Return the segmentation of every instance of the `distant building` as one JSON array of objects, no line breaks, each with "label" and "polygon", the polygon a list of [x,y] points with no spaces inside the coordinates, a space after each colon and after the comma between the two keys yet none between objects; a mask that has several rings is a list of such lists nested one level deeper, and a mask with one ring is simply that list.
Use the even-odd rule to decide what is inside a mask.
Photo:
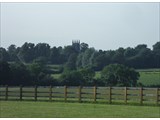
[{"label": "distant building", "polygon": [[78,52],[80,52],[81,48],[80,47],[80,40],[72,40],[72,47]]}]

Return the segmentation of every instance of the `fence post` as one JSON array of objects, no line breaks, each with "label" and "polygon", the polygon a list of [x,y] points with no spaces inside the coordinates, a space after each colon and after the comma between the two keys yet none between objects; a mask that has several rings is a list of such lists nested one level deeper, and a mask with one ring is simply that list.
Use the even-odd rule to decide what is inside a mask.
[{"label": "fence post", "polygon": [[109,104],[111,104],[112,100],[112,90],[111,89],[113,88],[109,87]]},{"label": "fence post", "polygon": [[67,86],[65,84],[64,89],[64,99],[66,103],[67,100]]},{"label": "fence post", "polygon": [[8,85],[6,85],[5,98],[5,100],[8,100]]},{"label": "fence post", "polygon": [[127,103],[127,87],[124,87],[124,101],[126,105]]},{"label": "fence post", "polygon": [[22,99],[22,85],[20,85],[20,102]]},{"label": "fence post", "polygon": [[96,102],[97,89],[96,85],[95,87],[94,85],[93,92],[94,98],[94,102]]},{"label": "fence post", "polygon": [[49,91],[49,99],[51,102],[52,98],[52,86],[50,84]]},{"label": "fence post", "polygon": [[158,91],[159,93],[159,88],[156,88],[156,104],[158,105],[159,100],[159,96]]},{"label": "fence post", "polygon": [[37,86],[35,86],[35,101],[37,101]]},{"label": "fence post", "polygon": [[81,86],[79,86],[78,91],[79,103],[81,102]]},{"label": "fence post", "polygon": [[143,88],[141,86],[140,91],[140,104],[143,104]]}]

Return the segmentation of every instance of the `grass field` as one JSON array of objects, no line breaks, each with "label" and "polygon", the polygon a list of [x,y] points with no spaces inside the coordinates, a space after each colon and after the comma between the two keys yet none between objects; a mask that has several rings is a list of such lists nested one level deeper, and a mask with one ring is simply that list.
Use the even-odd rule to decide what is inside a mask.
[{"label": "grass field", "polygon": [[140,72],[140,77],[138,81],[139,82],[140,82],[145,86],[151,86],[156,85],[160,85],[160,72],[158,71],[140,71],[139,74]]},{"label": "grass field", "polygon": [[22,101],[24,102],[16,101],[0,101],[0,117],[3,118],[159,118],[160,116],[160,109],[159,107],[151,106],[137,106],[121,105],[117,105],[97,104],[77,103],[72,103],[52,102],[32,102]]}]

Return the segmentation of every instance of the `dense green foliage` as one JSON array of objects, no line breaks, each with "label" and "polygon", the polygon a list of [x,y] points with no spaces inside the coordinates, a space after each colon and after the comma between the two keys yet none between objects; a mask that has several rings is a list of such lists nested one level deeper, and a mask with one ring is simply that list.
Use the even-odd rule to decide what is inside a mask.
[{"label": "dense green foliage", "polygon": [[80,69],[76,71],[75,70],[71,71],[67,71],[62,74],[60,79],[62,80],[62,84],[65,85],[76,86],[74,85],[78,86],[80,85],[83,86],[90,85],[94,85],[96,84],[94,79],[95,73],[93,70],[88,68],[86,69],[82,68],[84,69]]},{"label": "dense green foliage", "polygon": [[117,63],[126,65],[135,68],[160,68],[160,42],[157,42],[157,43],[153,45],[153,50],[149,49],[146,44],[142,44],[138,45],[134,48],[129,47],[125,49],[123,48],[119,48],[116,50],[110,50],[106,51],[100,50],[96,50],[93,48],[89,48],[88,44],[84,43],[74,43],[73,41],[72,45],[65,46],[63,49],[60,45],[60,47],[55,47],[55,46],[51,48],[48,43],[39,43],[36,45],[32,43],[27,43],[26,41],[21,47],[17,47],[14,45],[10,45],[6,51],[6,49],[1,47],[0,50],[0,60],[2,61],[6,61],[11,62],[20,61],[24,63],[32,63],[34,60],[39,59],[43,59],[46,63],[57,64],[66,64],[66,67],[68,67],[68,69],[75,70],[79,68],[90,67],[91,67],[96,71],[102,70],[105,66],[110,64]]},{"label": "dense green foliage", "polygon": [[36,62],[29,65],[24,65],[23,63],[19,62],[9,64],[6,62],[0,62],[1,71],[0,74],[0,84],[3,85],[52,85],[56,83],[56,80],[53,79],[50,74],[47,73],[47,69],[45,65],[41,63],[38,63]]},{"label": "dense green foliage", "polygon": [[3,118],[159,118],[159,107],[151,106],[145,106],[117,105],[97,104],[77,103],[72,103],[52,102],[30,102],[22,101],[24,102],[14,101],[1,101],[0,117]]},{"label": "dense green foliage", "polygon": [[31,64],[25,65],[23,63],[19,63],[19,62],[9,64],[6,62],[1,62],[0,64],[2,72],[0,74],[1,81],[1,85],[7,85],[5,84],[12,85],[40,85],[44,86],[45,85],[60,85],[77,86],[81,85],[82,86],[91,86],[95,85],[104,86],[136,86],[139,75],[134,69],[125,66],[120,64],[111,64],[105,67],[101,73],[101,77],[96,79],[95,75],[95,71],[93,69],[89,68],[83,68],[76,70],[67,70],[65,69],[61,75],[60,78],[57,79],[52,76],[52,70],[45,64],[42,62],[36,61]]},{"label": "dense green foliage", "polygon": [[102,70],[101,77],[101,79],[105,81],[105,83],[109,86],[117,86],[115,85],[122,86],[136,86],[137,84],[137,82],[139,75],[140,74],[133,69],[127,67],[123,65],[117,64],[111,64],[107,66]]},{"label": "dense green foliage", "polygon": [[[110,50],[106,51],[100,50],[96,50],[93,48],[89,48],[88,44],[84,43],[74,42],[70,45],[64,47],[55,47],[55,46],[51,48],[47,43],[39,43],[36,45],[32,43],[25,42],[21,47],[17,47],[14,45],[10,45],[7,50],[1,47],[0,50],[0,84],[3,85],[7,84],[10,85],[71,85],[89,85],[112,86],[137,86],[137,82],[139,75],[133,68],[160,68],[160,41],[153,45],[153,50],[149,49],[145,44],[138,45],[134,48],[129,47],[125,49],[124,48],[120,48],[116,50]],[[95,77],[95,71],[103,71],[99,78]],[[54,74],[61,74],[60,79],[54,76]],[[52,65],[59,65],[59,67],[52,68]],[[142,86],[140,82],[138,84]]]}]

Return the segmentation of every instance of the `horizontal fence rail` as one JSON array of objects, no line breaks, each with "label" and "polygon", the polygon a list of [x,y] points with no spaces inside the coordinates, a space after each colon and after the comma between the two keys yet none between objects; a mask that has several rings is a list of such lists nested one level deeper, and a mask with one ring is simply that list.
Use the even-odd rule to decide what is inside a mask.
[{"label": "horizontal fence rail", "polygon": [[101,102],[105,102],[110,104],[114,102],[125,103],[125,104],[135,102],[140,104],[149,103],[159,105],[160,99],[160,88],[145,88],[139,87],[141,88],[135,87],[99,87],[95,86],[91,87],[75,86],[28,86],[30,87],[24,86],[0,86],[0,100],[33,100],[35,101],[40,100],[57,101],[61,101],[68,102],[66,101],[79,102],[95,102],[93,103]]}]

